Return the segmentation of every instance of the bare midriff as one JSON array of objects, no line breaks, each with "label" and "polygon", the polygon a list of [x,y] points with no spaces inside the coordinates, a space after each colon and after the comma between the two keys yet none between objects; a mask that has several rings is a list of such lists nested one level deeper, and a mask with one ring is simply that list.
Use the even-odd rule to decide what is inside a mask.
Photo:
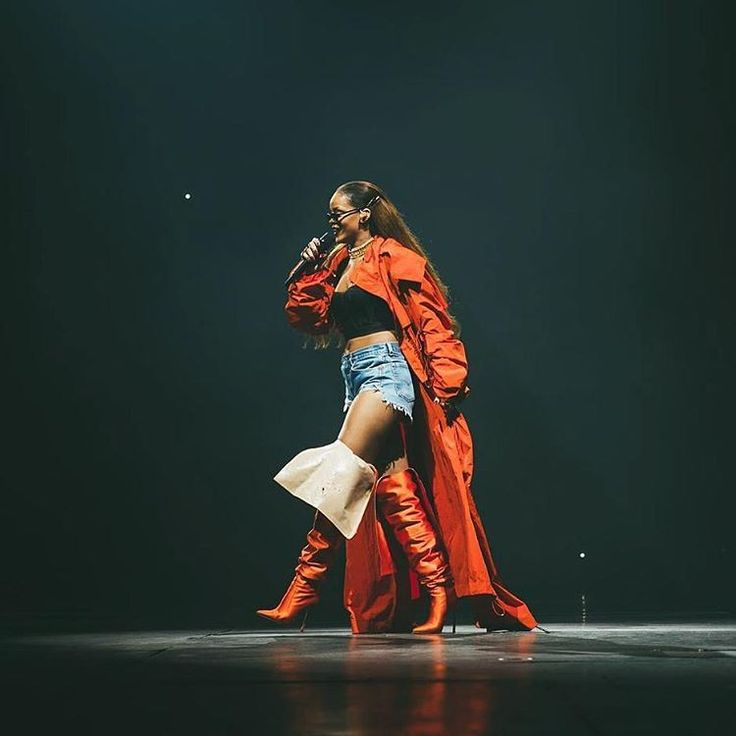
[{"label": "bare midriff", "polygon": [[399,342],[395,332],[389,330],[385,330],[349,339],[345,346],[344,355],[360,348],[379,343],[390,342]]}]

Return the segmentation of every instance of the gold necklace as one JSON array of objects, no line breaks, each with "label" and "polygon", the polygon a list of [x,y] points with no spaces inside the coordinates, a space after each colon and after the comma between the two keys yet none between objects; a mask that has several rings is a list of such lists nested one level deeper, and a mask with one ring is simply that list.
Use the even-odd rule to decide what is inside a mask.
[{"label": "gold necklace", "polygon": [[356,260],[361,257],[367,248],[370,242],[375,238],[371,237],[359,246],[352,248],[348,247],[348,251],[349,255],[351,261]]}]

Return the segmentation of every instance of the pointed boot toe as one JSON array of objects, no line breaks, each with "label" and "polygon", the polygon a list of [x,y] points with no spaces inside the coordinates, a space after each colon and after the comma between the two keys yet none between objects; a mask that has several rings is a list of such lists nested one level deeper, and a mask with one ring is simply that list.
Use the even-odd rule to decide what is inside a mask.
[{"label": "pointed boot toe", "polygon": [[259,609],[255,612],[261,616],[272,621],[287,622],[292,620],[303,611],[318,602],[319,595],[316,589],[310,581],[298,574],[297,574],[291,582],[279,604],[274,609]]}]

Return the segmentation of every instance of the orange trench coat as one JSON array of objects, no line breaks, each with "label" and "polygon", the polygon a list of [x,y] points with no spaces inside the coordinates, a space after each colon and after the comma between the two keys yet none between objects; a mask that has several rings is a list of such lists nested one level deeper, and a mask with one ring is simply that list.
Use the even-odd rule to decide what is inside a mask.
[{"label": "orange trench coat", "polygon": [[[511,625],[510,618],[523,628],[533,629],[538,623],[527,606],[503,585],[491,553],[490,546],[471,491],[473,468],[473,444],[467,422],[462,414],[448,420],[444,410],[433,398],[462,400],[471,391],[467,385],[468,366],[463,343],[452,334],[447,302],[426,267],[426,258],[393,239],[376,236],[351,274],[352,283],[388,302],[397,323],[400,348],[412,372],[416,398],[412,423],[403,426],[410,467],[415,467],[426,487],[422,501],[446,551],[458,598],[473,596],[473,609],[493,628]],[[349,614],[353,633],[394,631],[406,626],[408,603],[419,594],[417,580],[376,512],[375,499],[370,503],[355,536],[346,542],[344,604]],[[330,302],[348,249],[341,249],[328,265],[322,264],[289,284],[285,312],[290,325],[309,334],[325,334],[331,327]]]}]

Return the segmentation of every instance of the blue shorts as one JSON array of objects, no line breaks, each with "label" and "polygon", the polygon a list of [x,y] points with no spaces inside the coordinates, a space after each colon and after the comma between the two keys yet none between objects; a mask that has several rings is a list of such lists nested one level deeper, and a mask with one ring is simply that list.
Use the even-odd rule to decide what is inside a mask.
[{"label": "blue shorts", "polygon": [[367,346],[344,354],[341,359],[341,371],[345,384],[345,399],[343,412],[347,411],[350,405],[359,392],[366,390],[379,390],[384,401],[395,408],[401,410],[412,422],[412,412],[415,399],[415,394],[410,369],[397,342],[384,342]]}]

